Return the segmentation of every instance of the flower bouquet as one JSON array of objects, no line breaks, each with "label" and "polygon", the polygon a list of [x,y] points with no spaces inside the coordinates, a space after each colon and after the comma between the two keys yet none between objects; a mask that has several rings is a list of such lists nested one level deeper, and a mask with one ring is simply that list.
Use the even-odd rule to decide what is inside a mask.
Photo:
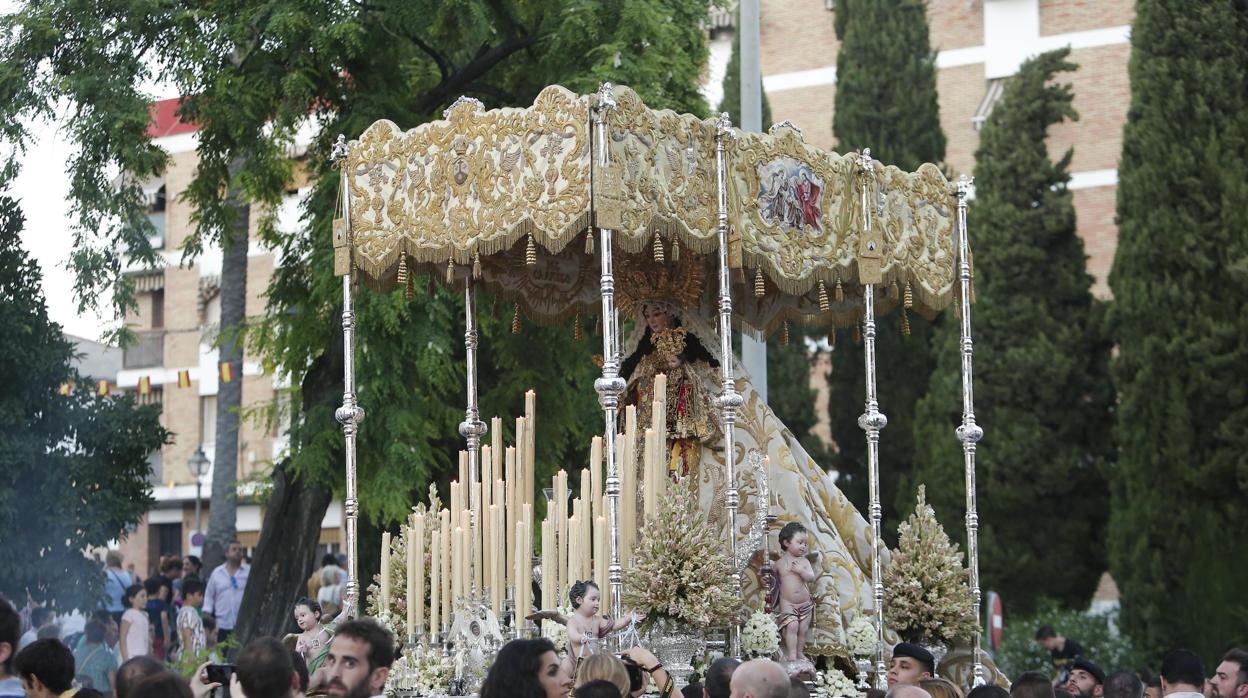
[{"label": "flower bouquet", "polygon": [[878,635],[874,622],[864,614],[860,614],[851,622],[846,634],[848,651],[854,658],[866,658],[875,654],[878,644]]},{"label": "flower bouquet", "polygon": [[817,692],[823,698],[857,698],[859,694],[854,682],[840,670],[830,666],[826,671],[822,672],[818,675]]},{"label": "flower bouquet", "polygon": [[750,617],[741,629],[741,650],[743,655],[749,658],[773,657],[780,651],[779,630],[773,617],[769,614],[756,611]]}]

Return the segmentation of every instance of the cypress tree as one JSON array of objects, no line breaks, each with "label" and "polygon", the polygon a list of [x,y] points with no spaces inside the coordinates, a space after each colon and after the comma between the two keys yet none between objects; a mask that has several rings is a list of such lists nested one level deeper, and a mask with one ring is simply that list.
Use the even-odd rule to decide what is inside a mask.
[{"label": "cypress tree", "polygon": [[[945,138],[940,125],[936,88],[935,55],[930,47],[925,3],[921,0],[841,0],[836,7],[836,30],[841,42],[837,63],[837,86],[833,130],[841,153],[870,146],[876,158],[911,172],[925,162],[941,163],[945,156]],[[900,511],[913,505],[912,489],[903,485],[910,471],[915,449],[912,427],[915,407],[926,390],[933,363],[930,346],[931,324],[912,312],[909,317],[910,337],[902,336],[899,312],[877,320],[878,389],[881,409],[890,420],[880,439],[881,493],[888,529],[895,529]],[[867,488],[865,438],[856,421],[862,412],[864,393],[863,349],[842,330],[832,357],[831,390],[831,432],[839,451],[834,463],[842,476],[839,484],[861,511],[867,510]]]},{"label": "cypress tree", "polygon": [[1248,396],[1244,375],[1248,360],[1248,229],[1244,217],[1248,204],[1248,13],[1243,2],[1188,3],[1177,0],[1142,0],[1137,3],[1129,68],[1132,98],[1124,133],[1117,204],[1119,241],[1109,281],[1115,299],[1108,318],[1118,352],[1112,368],[1119,399],[1114,430],[1119,455],[1110,479],[1112,503],[1108,538],[1111,570],[1122,592],[1122,627],[1148,652],[1188,645],[1212,661],[1228,647],[1248,642],[1243,584],[1248,570]]},{"label": "cypress tree", "polygon": [[[723,96],[715,112],[727,112],[735,126],[741,126],[740,97],[741,90],[740,73],[740,56],[741,44],[740,30],[734,34],[732,50],[722,85]],[[764,90],[761,96],[761,123],[762,131],[766,132],[772,124],[771,108]],[[741,25],[738,19],[738,27]]]},{"label": "cypress tree", "polygon": [[[969,231],[974,252],[976,297],[973,313],[976,418],[987,434],[977,450],[982,587],[1000,592],[1011,612],[1031,610],[1040,596],[1050,596],[1072,606],[1084,606],[1105,567],[1104,539],[1106,486],[1101,468],[1108,457],[1111,391],[1108,376],[1108,344],[1099,337],[1101,311],[1093,296],[1068,184],[1071,150],[1052,163],[1045,141],[1050,127],[1076,117],[1070,84],[1051,83],[1056,74],[1076,69],[1064,48],[1024,62],[984,126],[976,156],[976,198],[970,208]],[[916,453],[914,480],[924,483],[944,524],[957,539],[965,540],[963,459],[953,431],[961,421],[959,322],[944,322],[934,333],[936,364],[927,396],[919,403],[914,439],[925,446]]]}]

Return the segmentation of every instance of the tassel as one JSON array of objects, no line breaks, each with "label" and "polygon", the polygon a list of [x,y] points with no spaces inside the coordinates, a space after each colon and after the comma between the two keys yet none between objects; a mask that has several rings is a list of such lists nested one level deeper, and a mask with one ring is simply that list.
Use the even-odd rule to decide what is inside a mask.
[{"label": "tassel", "polygon": [[585,252],[586,255],[594,255],[594,236],[591,228],[587,233],[586,237]]},{"label": "tassel", "polygon": [[780,346],[788,346],[790,342],[789,324],[787,320],[783,322],[782,334],[780,340]]},{"label": "tassel", "polygon": [[904,298],[903,305],[904,308],[908,309],[912,308],[914,303],[912,287],[908,280],[905,286],[903,298]]},{"label": "tassel", "polygon": [[577,313],[575,317],[573,334],[575,341],[582,341],[584,338],[584,334],[579,313]]},{"label": "tassel", "polygon": [[518,303],[514,311],[511,329],[512,334],[519,334],[521,330],[521,321]]},{"label": "tassel", "polygon": [[900,298],[900,287],[894,279],[894,282],[890,285],[888,293],[890,300],[895,301]]},{"label": "tassel", "polygon": [[762,272],[761,271],[761,266],[756,266],[756,272],[754,282],[754,294],[756,298],[762,298],[765,294],[765,284]]},{"label": "tassel", "polygon": [[535,243],[532,233],[529,233],[528,238],[525,255],[526,265],[528,266],[532,266],[536,264],[537,259],[537,255]]},{"label": "tassel", "polygon": [[678,262],[680,258],[680,248],[679,241],[678,237],[674,236],[672,246],[672,252],[671,257],[673,262]]},{"label": "tassel", "polygon": [[405,286],[405,299],[409,301],[413,300],[414,296],[414,276],[409,274]]},{"label": "tassel", "polygon": [[818,283],[818,299],[820,312],[823,313],[829,312],[830,306],[828,295],[825,284],[821,279]]},{"label": "tassel", "polygon": [[453,258],[448,260],[446,272],[446,282],[449,286],[454,284],[454,272],[455,274],[454,265]]},{"label": "tassel", "polygon": [[839,304],[844,302],[844,294],[841,281],[838,274],[836,281],[834,292],[834,296],[837,303]]},{"label": "tassel", "polygon": [[409,272],[405,253],[401,253],[398,266],[396,283],[401,287],[406,287],[408,283]]},{"label": "tassel", "polygon": [[481,279],[482,275],[482,269],[481,260],[479,252],[474,252],[472,266],[472,277],[475,281]]},{"label": "tassel", "polygon": [[663,244],[661,237],[656,233],[653,240],[653,253],[654,261],[661,264],[664,263],[665,259]]},{"label": "tassel", "polygon": [[910,337],[911,331],[908,316],[903,306],[901,313],[901,332],[903,337]]}]

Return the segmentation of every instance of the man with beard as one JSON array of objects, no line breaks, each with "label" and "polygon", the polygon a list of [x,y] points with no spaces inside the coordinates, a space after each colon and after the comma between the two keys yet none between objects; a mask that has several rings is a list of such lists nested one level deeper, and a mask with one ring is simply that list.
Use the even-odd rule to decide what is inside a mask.
[{"label": "man with beard", "polygon": [[1248,698],[1248,651],[1241,649],[1230,649],[1223,658],[1216,670],[1212,682],[1214,690],[1214,698]]},{"label": "man with beard", "polygon": [[1084,658],[1080,657],[1069,663],[1069,677],[1065,686],[1066,690],[1078,698],[1101,698],[1104,691],[1105,672],[1095,664]]},{"label": "man with beard", "polygon": [[1203,698],[1202,689],[1205,683],[1205,675],[1201,658],[1190,650],[1178,649],[1170,652],[1163,658],[1160,670],[1163,696],[1177,698]]},{"label": "man with beard", "polygon": [[917,685],[921,679],[929,678],[933,675],[935,659],[932,653],[916,644],[905,642],[901,642],[894,647],[887,677],[887,684],[890,689],[899,684],[910,684]]},{"label": "man with beard", "polygon": [[347,622],[338,626],[324,663],[328,694],[333,698],[368,698],[382,695],[394,657],[394,643],[389,633],[371,620],[360,619]]}]

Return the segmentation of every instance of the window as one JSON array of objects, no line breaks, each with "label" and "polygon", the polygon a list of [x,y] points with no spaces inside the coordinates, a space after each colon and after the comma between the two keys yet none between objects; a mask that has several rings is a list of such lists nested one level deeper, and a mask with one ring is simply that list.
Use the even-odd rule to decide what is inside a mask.
[{"label": "window", "polygon": [[215,444],[216,421],[217,415],[217,399],[214,394],[213,396],[203,396],[200,398],[201,406],[201,428],[200,441],[205,447],[205,451],[210,445]]},{"label": "window", "polygon": [[153,329],[160,329],[164,327],[165,294],[163,288],[151,292],[151,325]]},{"label": "window", "polygon": [[160,249],[164,249],[166,224],[166,187],[162,183],[157,190],[148,194],[148,219],[155,231],[152,241],[153,247]]}]

